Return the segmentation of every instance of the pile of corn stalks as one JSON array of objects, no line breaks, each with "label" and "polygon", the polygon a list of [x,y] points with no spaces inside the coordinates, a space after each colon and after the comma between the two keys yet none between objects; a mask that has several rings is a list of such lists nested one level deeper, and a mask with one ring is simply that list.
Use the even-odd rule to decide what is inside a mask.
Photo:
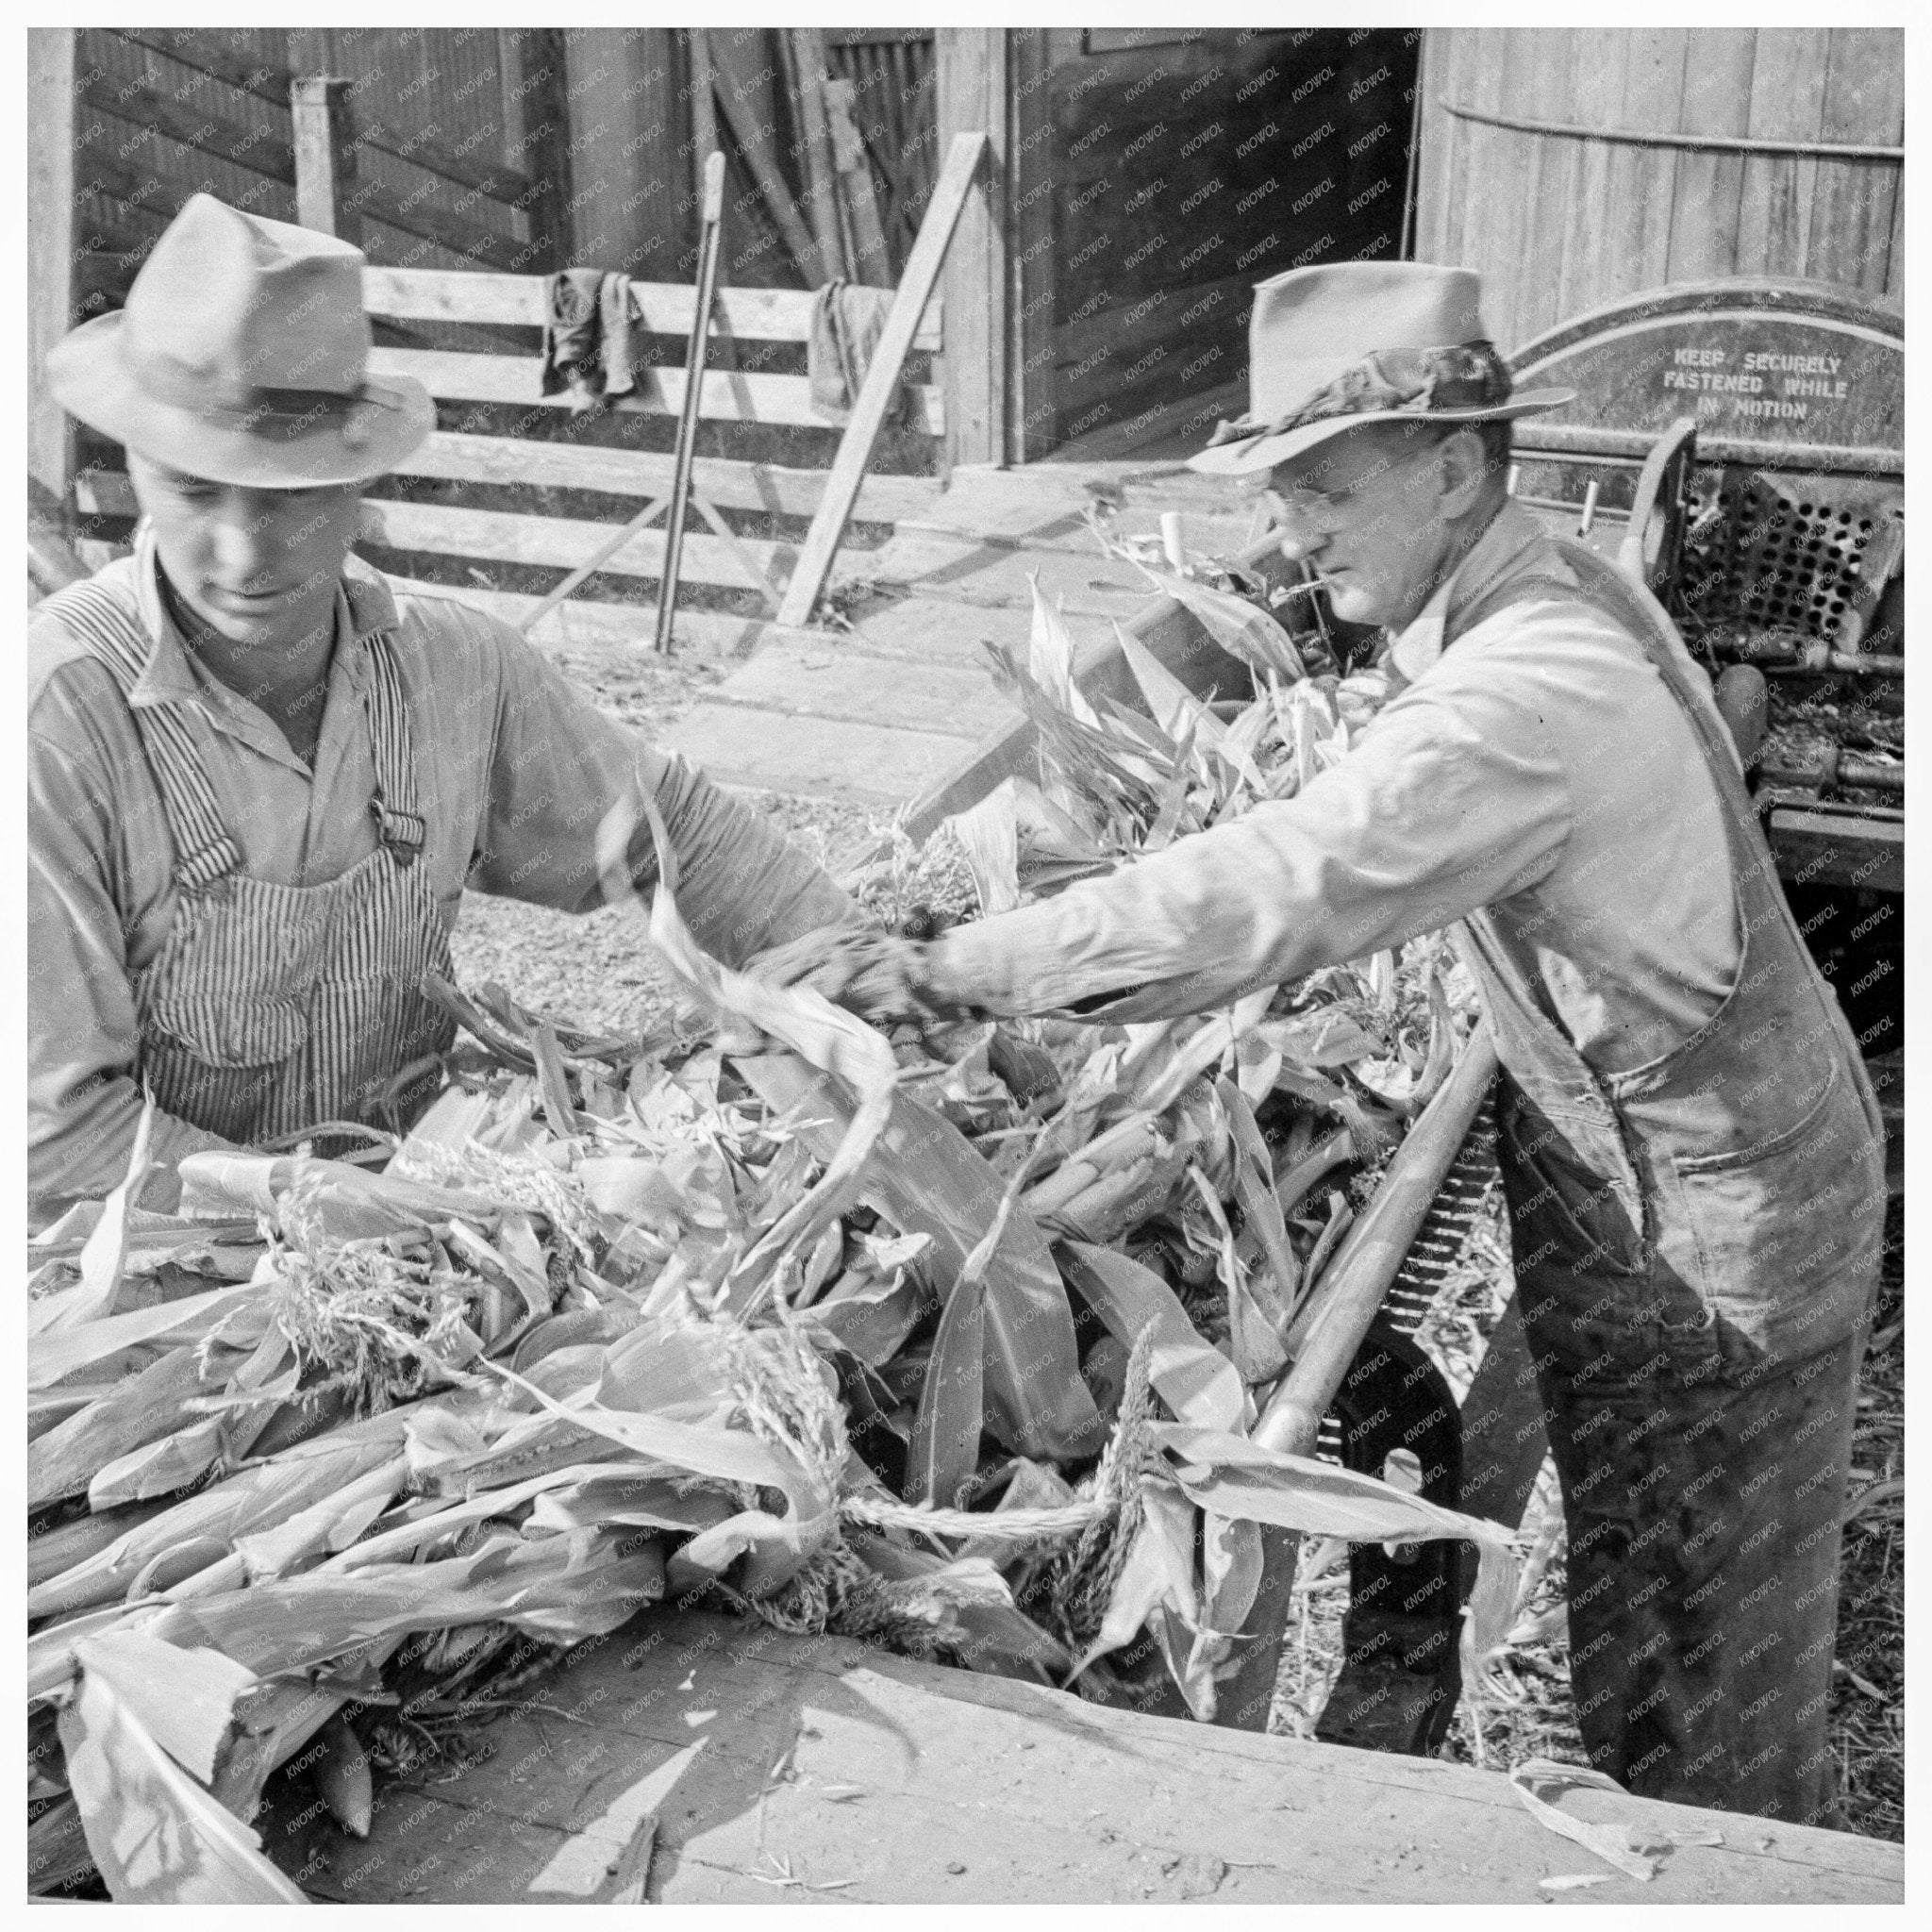
[{"label": "pile of corn stalks", "polygon": [[[1472,1685],[1510,1616],[1512,1561],[1503,1534],[1375,1479],[1257,1446],[1248,1434],[1364,1186],[1447,1068],[1456,1028],[1433,951],[1336,974],[1199,1021],[1127,1030],[1041,1023],[960,1028],[894,1043],[806,991],[774,990],[705,957],[677,914],[675,865],[657,826],[662,868],[647,930],[686,990],[678,1016],[641,1042],[591,1039],[522,1010],[503,993],[439,990],[469,1028],[450,1086],[381,1171],[310,1156],[190,1156],[178,1216],[142,1213],[145,1134],[123,1189],[49,1229],[29,1251],[29,1869],[35,1892],[59,1893],[96,1870],[117,1900],[296,1899],[249,1825],[273,1771],[300,1752],[345,1830],[368,1829],[372,1774],[406,1774],[518,1694],[541,1660],[691,1590],[789,1630],[837,1629],[910,1653],[1108,1695],[1110,1657],[1146,1631],[1196,1717],[1211,1719],[1259,1583],[1260,1524],[1373,1541],[1474,1540],[1484,1562],[1465,1646]],[[1273,684],[1229,725],[1176,701],[1161,724],[1089,717],[1039,657],[1025,674],[1067,722],[1041,803],[1108,858],[1291,790],[1343,740],[1349,696]],[[987,860],[982,823],[958,828],[989,905],[1020,884]],[[629,828],[606,827],[614,866]]]}]

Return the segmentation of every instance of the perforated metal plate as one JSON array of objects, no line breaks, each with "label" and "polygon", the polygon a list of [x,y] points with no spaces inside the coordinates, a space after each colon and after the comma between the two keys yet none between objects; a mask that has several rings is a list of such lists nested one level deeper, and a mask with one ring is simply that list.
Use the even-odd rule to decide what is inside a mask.
[{"label": "perforated metal plate", "polygon": [[1704,623],[1734,622],[1802,632],[1842,649],[1855,648],[1888,575],[1896,564],[1903,541],[1899,486],[1846,477],[1793,476],[1731,469],[1695,473],[1690,502],[1691,535],[1680,581],[1685,611]]}]

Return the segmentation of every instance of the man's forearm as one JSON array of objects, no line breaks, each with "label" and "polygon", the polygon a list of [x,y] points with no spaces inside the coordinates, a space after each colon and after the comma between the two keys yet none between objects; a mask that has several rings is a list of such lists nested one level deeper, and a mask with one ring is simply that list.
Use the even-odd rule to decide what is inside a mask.
[{"label": "man's forearm", "polygon": [[[701,945],[734,967],[764,949],[821,927],[859,924],[860,915],[851,898],[774,824],[730,796],[682,759],[673,758],[658,787],[657,800],[680,864],[679,908]],[[634,858],[648,858],[650,835],[645,828],[643,853],[633,847]]]},{"label": "man's forearm", "polygon": [[[77,1201],[103,1198],[125,1180],[142,1108],[142,1094],[131,1076],[103,1077],[95,1087],[70,1091],[58,1107],[29,1108],[28,1179],[30,1221],[42,1224]],[[151,1128],[149,1155],[154,1171],[137,1204],[153,1211],[170,1212],[178,1205],[179,1183],[175,1165],[186,1155],[203,1150],[229,1148],[236,1144],[158,1108]]]}]

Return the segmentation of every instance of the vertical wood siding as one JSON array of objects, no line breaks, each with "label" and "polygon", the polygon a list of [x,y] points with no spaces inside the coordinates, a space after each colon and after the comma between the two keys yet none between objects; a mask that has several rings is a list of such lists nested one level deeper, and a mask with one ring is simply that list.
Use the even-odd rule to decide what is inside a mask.
[{"label": "vertical wood siding", "polygon": [[1902,293],[1902,170],[1894,161],[1685,150],[1496,128],[1449,114],[1444,100],[1476,110],[1591,128],[1897,146],[1904,143],[1904,37],[1894,28],[1432,29],[1423,125],[1416,255],[1472,267],[1484,275],[1487,323],[1506,349],[1611,297],[1663,284],[1735,275],[1774,275],[1836,281],[1872,293]]}]

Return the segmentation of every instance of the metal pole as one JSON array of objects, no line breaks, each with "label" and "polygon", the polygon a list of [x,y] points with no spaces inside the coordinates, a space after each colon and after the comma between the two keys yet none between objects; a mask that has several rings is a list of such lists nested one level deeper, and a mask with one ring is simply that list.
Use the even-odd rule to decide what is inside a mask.
[{"label": "metal pole", "polygon": [[657,652],[669,654],[681,549],[689,498],[721,238],[725,157],[715,150],[706,161],[696,304],[686,362],[686,386],[680,416],[655,641]]}]

